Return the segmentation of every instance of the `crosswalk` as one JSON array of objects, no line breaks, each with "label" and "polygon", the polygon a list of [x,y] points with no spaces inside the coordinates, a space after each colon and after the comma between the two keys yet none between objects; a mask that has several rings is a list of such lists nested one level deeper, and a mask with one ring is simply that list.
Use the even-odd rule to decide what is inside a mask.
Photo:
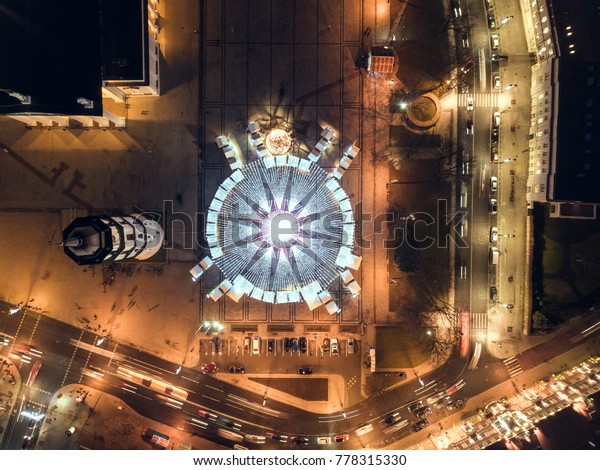
[{"label": "crosswalk", "polygon": [[487,313],[483,312],[472,312],[470,321],[471,323],[471,331],[475,332],[479,332],[479,331],[483,332],[487,331],[488,322],[488,318]]},{"label": "crosswalk", "polygon": [[458,94],[458,107],[466,107],[468,97],[473,97],[473,103],[475,107],[481,107],[498,108],[498,101],[499,93],[477,93],[473,94]]},{"label": "crosswalk", "polygon": [[503,361],[508,370],[510,377],[514,377],[524,372],[522,368],[515,356],[511,357],[504,360]]}]

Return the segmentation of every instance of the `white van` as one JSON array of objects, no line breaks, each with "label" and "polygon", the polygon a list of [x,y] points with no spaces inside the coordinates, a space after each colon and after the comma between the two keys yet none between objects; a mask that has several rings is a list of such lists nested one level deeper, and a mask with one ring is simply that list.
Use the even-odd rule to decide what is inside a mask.
[{"label": "white van", "polygon": [[253,338],[252,345],[252,354],[255,355],[259,355],[260,353],[261,340],[260,337],[256,336]]},{"label": "white van", "polygon": [[497,265],[498,264],[499,256],[499,252],[498,248],[492,246],[489,250],[489,263],[493,265]]}]

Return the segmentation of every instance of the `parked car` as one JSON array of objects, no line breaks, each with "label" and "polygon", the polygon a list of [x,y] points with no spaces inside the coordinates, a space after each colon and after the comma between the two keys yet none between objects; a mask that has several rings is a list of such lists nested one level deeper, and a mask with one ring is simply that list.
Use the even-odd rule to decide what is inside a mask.
[{"label": "parked car", "polygon": [[488,11],[487,14],[487,21],[489,29],[496,29],[496,20],[493,11]]},{"label": "parked car", "polygon": [[500,112],[494,112],[493,115],[492,121],[492,125],[494,128],[498,128],[500,124]]},{"label": "parked car", "polygon": [[491,155],[491,161],[494,162],[498,162],[499,157],[498,156],[498,152],[496,147],[492,147],[490,157]]},{"label": "parked car", "polygon": [[307,349],[307,341],[306,337],[300,337],[299,340],[299,348],[301,353],[306,353]]},{"label": "parked car", "polygon": [[311,366],[303,366],[298,369],[298,373],[301,375],[307,375],[312,374],[313,370]]},{"label": "parked car", "polygon": [[423,418],[429,414],[431,414],[431,410],[429,406],[424,406],[414,411],[415,416],[418,418]]},{"label": "parked car", "polygon": [[491,176],[490,179],[490,192],[492,193],[496,193],[498,184],[498,180],[496,176]]},{"label": "parked car", "polygon": [[284,352],[289,352],[291,348],[291,339],[289,338],[284,338]]},{"label": "parked car", "polygon": [[460,400],[457,400],[451,401],[446,404],[446,407],[450,410],[454,410],[458,409],[463,406],[464,401],[459,399]]},{"label": "parked car", "polygon": [[269,353],[270,353],[274,352],[275,344],[275,340],[273,339],[268,339],[268,341],[267,345],[268,345],[267,349]]},{"label": "parked car", "polygon": [[339,355],[339,344],[337,339],[336,338],[332,338],[331,341],[331,354],[335,356]]},{"label": "parked car", "polygon": [[330,339],[328,338],[324,338],[323,343],[323,352],[327,353],[328,352],[330,351]]},{"label": "parked car", "polygon": [[293,338],[291,339],[292,347],[291,345],[292,351],[292,352],[297,353],[299,349],[299,345],[298,340],[297,338]]},{"label": "parked car", "polygon": [[252,347],[252,354],[255,355],[259,355],[260,353],[261,345],[261,341],[260,337],[256,336],[254,338],[253,336]]},{"label": "parked car", "polygon": [[498,239],[498,231],[497,227],[493,226],[490,229],[490,242],[492,243],[496,243]]},{"label": "parked car", "polygon": [[422,419],[413,425],[412,428],[414,432],[417,432],[421,430],[426,428],[430,424],[428,420],[426,419]]},{"label": "parked car", "polygon": [[350,354],[354,354],[355,348],[355,339],[353,338],[349,338],[347,342],[347,353]]},{"label": "parked car", "polygon": [[498,292],[496,286],[491,286],[490,289],[490,300],[495,301],[497,301]]},{"label": "parked car", "polygon": [[217,354],[222,355],[221,343],[218,337],[216,336],[210,341],[211,343],[211,354],[213,355]]},{"label": "parked car", "polygon": [[502,61],[506,61],[508,60],[508,56],[507,55],[497,54],[492,54],[491,59],[492,61],[497,62]]},{"label": "parked car", "polygon": [[423,405],[422,401],[418,401],[414,403],[413,403],[407,407],[407,408],[409,412],[413,412],[417,409],[423,406]]},{"label": "parked car", "polygon": [[493,198],[489,200],[489,210],[490,214],[494,215],[497,214],[497,200]]},{"label": "parked car", "polygon": [[345,433],[337,435],[333,438],[336,443],[340,443],[349,440],[349,434]]},{"label": "parked car", "polygon": [[497,34],[492,34],[490,38],[492,51],[493,50],[498,50],[499,48],[499,35]]},{"label": "parked car", "polygon": [[244,340],[244,350],[248,352],[250,352],[251,340],[251,338],[249,337],[245,337]]},{"label": "parked car", "polygon": [[491,140],[492,144],[498,144],[499,138],[499,131],[497,127],[495,128],[493,128],[491,132]]},{"label": "parked car", "polygon": [[270,432],[265,433],[272,438],[271,439],[276,441],[279,442],[286,443],[288,439],[288,436]]},{"label": "parked car", "polygon": [[331,444],[331,438],[329,437],[318,437],[317,439],[317,443],[321,445],[327,445]]},{"label": "parked car", "polygon": [[497,90],[501,88],[501,80],[499,75],[497,74],[493,76],[493,88]]},{"label": "parked car", "polygon": [[239,364],[235,364],[228,367],[228,371],[231,373],[245,373],[245,368],[243,365]]}]

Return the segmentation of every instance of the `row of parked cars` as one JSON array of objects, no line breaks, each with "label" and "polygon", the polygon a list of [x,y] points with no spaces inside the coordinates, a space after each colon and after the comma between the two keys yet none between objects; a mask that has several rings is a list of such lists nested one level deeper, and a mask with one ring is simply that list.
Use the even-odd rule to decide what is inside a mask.
[{"label": "row of parked cars", "polygon": [[[302,336],[298,338],[283,337],[282,344],[283,352],[299,353],[306,353],[308,345],[307,338]],[[335,356],[340,355],[340,341],[336,338],[324,338],[321,347],[323,353],[329,353]],[[244,337],[244,348],[246,352],[250,352],[254,355],[260,354],[261,348],[261,338],[257,336],[253,337]],[[347,354],[354,354],[355,348],[355,339],[350,337],[347,341]],[[271,338],[267,340],[267,353],[273,353],[276,348],[276,340]]]}]

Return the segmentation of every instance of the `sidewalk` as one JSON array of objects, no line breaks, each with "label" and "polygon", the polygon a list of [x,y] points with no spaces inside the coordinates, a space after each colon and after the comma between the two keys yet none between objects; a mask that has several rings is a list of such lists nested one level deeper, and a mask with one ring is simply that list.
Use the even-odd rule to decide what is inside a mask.
[{"label": "sidewalk", "polygon": [[20,373],[15,364],[11,361],[7,357],[0,355],[0,437],[0,442],[2,441],[4,432],[6,430],[8,422],[12,414],[18,396],[18,392],[21,387],[21,378]]},{"label": "sidewalk", "polygon": [[[147,419],[137,413],[118,398],[92,388],[74,384],[62,387],[52,398],[48,407],[48,412],[39,432],[36,448],[45,450],[72,449],[115,450],[136,449],[149,450],[153,448],[150,443],[142,438],[144,431],[150,428],[170,436],[168,449],[226,449],[215,442],[205,440],[155,421]],[[81,403],[77,403],[76,399],[78,395],[82,397],[85,390],[89,391]],[[69,437],[65,432],[71,427],[75,428],[73,435]]]}]

